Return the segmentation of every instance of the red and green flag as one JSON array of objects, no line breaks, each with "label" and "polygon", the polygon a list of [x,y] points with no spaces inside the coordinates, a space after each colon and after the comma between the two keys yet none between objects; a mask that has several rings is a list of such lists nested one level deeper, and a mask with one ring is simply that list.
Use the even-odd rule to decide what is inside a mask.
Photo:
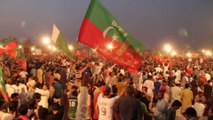
[{"label": "red and green flag", "polygon": [[21,50],[20,52],[20,49],[16,48],[15,50],[17,58],[16,56],[16,59],[17,63],[21,66],[23,70],[26,70],[27,68],[26,59],[24,54]]},{"label": "red and green flag", "polygon": [[1,43],[2,46],[0,48],[0,54],[5,53],[10,51],[11,52],[12,51],[13,53],[12,49],[13,51],[16,47],[16,43],[15,42],[11,42],[9,43]]},{"label": "red and green flag", "polygon": [[99,0],[92,0],[88,9],[80,30],[79,37],[78,37],[80,42],[89,46],[94,49],[100,54],[109,60],[115,63],[128,68],[134,69],[138,69],[140,65],[142,59],[138,52],[142,51],[143,45],[132,37],[120,24],[111,14],[101,3]]}]

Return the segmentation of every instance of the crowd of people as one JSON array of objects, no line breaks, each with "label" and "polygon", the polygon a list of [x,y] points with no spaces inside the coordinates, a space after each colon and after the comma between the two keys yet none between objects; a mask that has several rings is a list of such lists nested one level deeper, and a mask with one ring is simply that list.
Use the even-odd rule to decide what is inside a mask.
[{"label": "crowd of people", "polygon": [[27,57],[27,70],[22,69],[13,59],[8,56],[4,55],[1,64],[3,69],[6,92],[9,99],[7,102],[2,95],[0,99],[0,120],[87,120],[173,120],[177,119],[188,120],[213,120],[213,98],[212,94],[213,64],[213,59],[200,56],[195,58],[181,57],[161,57],[151,53],[144,53],[140,68],[136,71],[129,71],[124,67],[112,63],[100,56],[92,56],[84,58],[80,57],[75,57],[71,60],[62,55],[40,56],[31,56]]}]

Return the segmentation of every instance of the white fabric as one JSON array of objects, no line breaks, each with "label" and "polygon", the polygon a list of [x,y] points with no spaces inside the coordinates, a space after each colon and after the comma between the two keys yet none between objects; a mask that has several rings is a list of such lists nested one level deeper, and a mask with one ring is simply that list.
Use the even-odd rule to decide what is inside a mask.
[{"label": "white fabric", "polygon": [[[90,116],[91,112],[91,111],[87,109],[91,107],[91,97],[88,93],[87,96],[87,101],[86,99],[87,106],[86,119],[91,119],[91,114]],[[80,100],[81,92],[80,94],[79,92],[79,94],[77,98],[79,102]]]},{"label": "white fabric", "polygon": [[21,93],[26,94],[27,92],[27,86],[23,84],[20,83],[18,87],[18,93],[20,94]]},{"label": "white fabric", "polygon": [[120,97],[118,96],[111,98],[104,98],[102,93],[101,93],[98,98],[97,104],[98,102],[99,116],[99,120],[112,120],[113,118],[113,105],[115,101]]},{"label": "white fabric", "polygon": [[207,81],[211,80],[211,78],[210,74],[206,73],[206,77]]},{"label": "white fabric", "polygon": [[96,75],[100,73],[101,71],[102,66],[100,65],[98,66],[97,64],[94,69],[94,75]]},{"label": "white fabric", "polygon": [[181,101],[182,95],[182,91],[180,87],[176,86],[172,87],[171,88],[171,96],[172,102],[173,100],[177,100]]},{"label": "white fabric", "polygon": [[6,90],[8,94],[9,97],[11,97],[11,96],[14,92],[15,91],[10,84],[6,84],[5,87],[6,85]]},{"label": "white fabric", "polygon": [[4,113],[1,120],[13,120],[15,117],[16,116],[9,113],[5,113],[5,115]]},{"label": "white fabric", "polygon": [[38,87],[35,91],[36,93],[40,93],[41,95],[41,101],[37,104],[43,107],[48,109],[48,101],[50,94],[49,90],[38,89]]},{"label": "white fabric", "polygon": [[146,80],[143,85],[144,86],[145,86],[149,89],[154,90],[154,82],[151,80]]},{"label": "white fabric", "polygon": [[29,87],[32,86],[30,87],[35,87],[36,83],[35,80],[30,80],[27,82],[27,86]]},{"label": "white fabric", "polygon": [[163,68],[157,67],[155,68],[156,72],[162,72],[163,70],[161,69]]},{"label": "white fabric", "polygon": [[201,103],[197,102],[194,104],[194,107],[197,113],[198,118],[199,117],[203,116],[204,111],[205,107],[205,105]]},{"label": "white fabric", "polygon": [[21,78],[26,78],[28,74],[26,71],[21,71],[19,74]]}]

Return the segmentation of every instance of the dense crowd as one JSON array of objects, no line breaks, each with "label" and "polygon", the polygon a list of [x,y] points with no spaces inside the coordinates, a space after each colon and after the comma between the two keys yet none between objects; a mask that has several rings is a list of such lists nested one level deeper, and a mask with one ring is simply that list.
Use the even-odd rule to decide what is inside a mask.
[{"label": "dense crowd", "polygon": [[143,57],[140,68],[136,71],[129,71],[125,68],[118,65],[114,64],[99,56],[83,58],[79,57],[75,57],[71,60],[63,56],[29,56],[27,59],[27,69],[23,70],[13,59],[8,56],[3,56],[1,63],[3,69],[6,91],[9,98],[7,102],[1,95],[0,104],[0,120],[68,120],[131,120],[169,120],[182,119],[193,120],[204,119],[213,120],[213,99],[212,95],[213,61],[211,58],[205,58],[201,56],[196,58],[178,57],[171,58],[157,56],[147,52]]}]

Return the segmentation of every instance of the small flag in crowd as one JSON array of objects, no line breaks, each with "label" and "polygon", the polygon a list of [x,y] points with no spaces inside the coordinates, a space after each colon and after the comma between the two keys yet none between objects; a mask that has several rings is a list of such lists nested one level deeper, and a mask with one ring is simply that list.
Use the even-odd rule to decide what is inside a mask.
[{"label": "small flag in crowd", "polygon": [[56,47],[63,53],[68,57],[71,58],[72,56],[72,55],[68,47],[67,41],[65,39],[62,35],[58,28],[57,29],[56,25],[53,25],[52,38],[53,41]]},{"label": "small flag in crowd", "polygon": [[2,66],[0,66],[0,93],[6,102],[10,101],[8,99],[8,97],[6,91],[5,83],[3,73]]}]

